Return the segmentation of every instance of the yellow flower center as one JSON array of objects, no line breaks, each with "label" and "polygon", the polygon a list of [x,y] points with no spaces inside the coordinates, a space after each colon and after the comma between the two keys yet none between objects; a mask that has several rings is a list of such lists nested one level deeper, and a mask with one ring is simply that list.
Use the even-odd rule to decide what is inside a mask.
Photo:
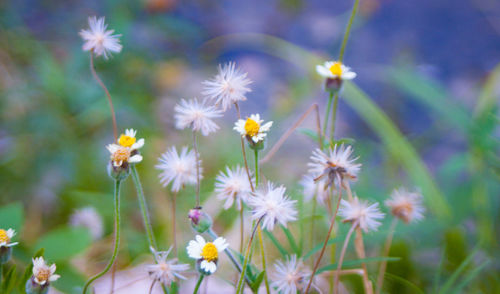
[{"label": "yellow flower center", "polygon": [[127,162],[131,154],[129,149],[121,147],[111,155],[111,160],[118,163],[121,162]]},{"label": "yellow flower center", "polygon": [[41,268],[43,269],[39,269],[37,276],[36,276],[39,282],[47,281],[49,279],[50,275],[51,274],[50,269],[46,268]]},{"label": "yellow flower center", "polygon": [[123,146],[124,147],[131,147],[136,141],[136,139],[137,138],[122,134],[119,139],[118,141],[119,145]]},{"label": "yellow flower center", "polygon": [[214,261],[218,259],[218,252],[217,248],[213,243],[209,242],[207,243],[206,243],[202,249],[202,251],[201,255],[203,258],[205,260],[209,262]]},{"label": "yellow flower center", "polygon": [[2,229],[0,229],[0,243],[7,242],[5,243],[9,243],[10,242],[10,238],[8,236],[6,231]]},{"label": "yellow flower center", "polygon": [[260,127],[259,123],[258,123],[254,120],[250,118],[247,118],[244,127],[246,134],[247,135],[252,137],[258,134]]},{"label": "yellow flower center", "polygon": [[335,62],[329,69],[333,76],[334,75],[340,77],[342,74],[342,67],[340,62]]}]

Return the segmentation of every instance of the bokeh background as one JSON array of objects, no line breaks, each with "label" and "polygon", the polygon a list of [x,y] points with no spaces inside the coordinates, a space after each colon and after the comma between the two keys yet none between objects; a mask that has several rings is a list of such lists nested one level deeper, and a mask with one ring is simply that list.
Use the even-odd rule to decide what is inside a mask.
[{"label": "bokeh background", "polygon": [[[78,32],[87,26],[87,16],[105,16],[109,26],[122,36],[123,51],[107,61],[98,60],[95,66],[112,93],[120,129],[135,127],[147,143],[142,152],[145,160],[138,166],[152,213],[156,236],[163,248],[170,246],[171,194],[157,182],[156,158],[169,146],[190,145],[190,133],[174,130],[173,108],[180,98],[200,97],[201,82],[215,74],[217,64],[234,60],[254,81],[249,99],[242,106],[243,115],[258,112],[275,123],[268,139],[271,146],[311,103],[319,103],[323,115],[327,98],[313,69],[316,62],[336,57],[353,1],[285,0],[227,1],[131,0],[95,1],[17,0],[0,2],[0,227],[14,226],[19,232],[14,260],[21,272],[37,249],[44,247],[46,258],[57,263],[62,279],[54,285],[60,292],[70,293],[106,264],[112,242],[112,183],[106,173],[107,150],[103,147],[112,140],[111,122],[104,94],[89,74],[89,55],[82,51]],[[347,85],[339,106],[337,135],[352,141],[364,168],[355,189],[361,197],[383,202],[393,188],[403,185],[420,188],[426,198],[427,220],[410,227],[399,226],[390,255],[403,257],[398,263],[390,263],[388,272],[400,278],[387,283],[387,293],[417,293],[416,286],[426,293],[441,291],[459,269],[459,279],[451,280],[455,287],[466,281],[457,292],[476,293],[499,293],[499,154],[500,2],[492,0],[430,1],[362,0],[346,51],[345,62],[359,74],[354,85]],[[221,131],[200,141],[204,172],[202,200],[212,197],[214,177],[225,165],[241,164],[239,140],[232,128],[236,115],[230,111],[218,121]],[[307,169],[307,161],[315,142],[301,129],[291,137],[272,161],[262,168],[266,178],[286,185],[293,198],[302,198],[298,181]],[[128,180],[123,190],[123,239],[117,269],[131,269],[150,260],[134,189]],[[237,211],[221,211],[221,203],[210,201],[204,206],[214,217],[216,230],[238,244]],[[184,216],[194,203],[194,189],[188,187],[179,197],[179,242],[181,249],[193,235]],[[386,224],[380,232],[366,237],[369,254],[377,256],[388,228]],[[81,214],[75,219],[74,212],[92,206],[98,214]],[[291,227],[300,243],[304,243],[299,223]],[[349,281],[353,291],[359,291],[359,280]],[[314,128],[314,119],[309,118],[303,128]],[[286,241],[282,233],[276,231],[276,239]],[[309,214],[309,204],[304,204],[303,215]],[[85,224],[93,230],[71,224]],[[181,250],[180,259],[189,262]],[[268,242],[273,257],[275,248]]]}]

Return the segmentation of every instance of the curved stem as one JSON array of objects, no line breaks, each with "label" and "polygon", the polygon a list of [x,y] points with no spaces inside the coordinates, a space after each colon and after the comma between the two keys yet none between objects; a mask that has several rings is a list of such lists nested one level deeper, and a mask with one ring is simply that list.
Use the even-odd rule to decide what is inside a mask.
[{"label": "curved stem", "polygon": [[196,178],[197,182],[196,193],[196,206],[194,207],[199,207],[200,205],[200,178],[199,161],[199,157],[196,138],[196,133],[193,129],[193,148],[195,153],[196,165]]},{"label": "curved stem", "polygon": [[131,166],[131,172],[133,181],[136,188],[138,198],[145,228],[147,233],[148,241],[150,247],[157,248],[153,232],[147,207],[146,201],[141,183],[137,170],[133,163]]},{"label": "curved stem", "polygon": [[323,129],[323,133],[326,137],[326,134],[329,118],[332,104],[334,92],[330,92],[328,102],[326,109],[326,112],[324,120]]},{"label": "curved stem", "polygon": [[85,294],[90,285],[97,279],[101,277],[108,272],[112,265],[113,265],[118,253],[119,248],[120,236],[120,193],[121,181],[116,179],[115,184],[114,195],[115,217],[115,237],[114,235],[115,242],[113,251],[112,256],[108,264],[103,271],[102,271],[88,280],[83,289],[83,294]]},{"label": "curved stem", "polygon": [[238,294],[243,291],[243,277],[245,277],[247,265],[249,260],[251,244],[252,244],[255,234],[256,230],[260,225],[260,223],[262,219],[262,217],[258,219],[253,228],[251,236],[249,240],[245,255],[244,261],[240,277],[237,285],[237,289],[235,293]]},{"label": "curved stem", "polygon": [[341,46],[340,52],[339,55],[339,61],[342,62],[344,55],[345,49],[352,25],[354,19],[356,14],[359,3],[359,0],[355,0],[353,7],[348,23]]},{"label": "curved stem", "polygon": [[[389,253],[394,233],[398,220],[397,218],[393,218],[385,244],[383,254],[382,256],[389,256]],[[376,289],[376,294],[380,294],[382,289],[384,277],[387,265],[387,261],[385,260],[383,261],[382,261],[379,268],[379,272],[377,280]]]},{"label": "curved stem", "polygon": [[193,294],[197,294],[200,286],[205,276],[204,274],[200,274],[200,276],[195,287]]},{"label": "curved stem", "polygon": [[113,126],[113,130],[115,142],[117,141],[117,126],[116,117],[113,104],[112,101],[111,96],[108,90],[96,72],[94,66],[94,59],[92,50],[90,53],[90,69],[92,74],[94,78],[105,92],[110,108],[112,119]]},{"label": "curved stem", "polygon": [[317,259],[307,287],[304,293],[307,294],[312,284],[313,278],[317,271],[319,267],[319,265],[323,256],[333,229],[335,221],[336,216],[338,212],[339,207],[342,197],[342,191],[340,181],[338,181],[339,185],[339,193],[336,210],[335,210],[330,221],[330,226],[322,248],[319,256]]},{"label": "curved stem", "polygon": [[337,267],[337,271],[335,275],[334,292],[335,293],[339,293],[339,278],[343,261],[347,247],[348,244],[352,234],[357,226],[357,221],[355,221],[351,226],[351,227],[348,232],[342,248]]},{"label": "curved stem", "polygon": [[[241,142],[242,153],[244,161],[245,168],[250,185],[252,191],[254,191],[254,189],[250,173],[247,160],[246,154],[244,141],[243,137],[240,136]],[[235,106],[235,108],[237,112],[237,115],[238,119],[241,119],[241,115],[238,103],[236,101]]]}]

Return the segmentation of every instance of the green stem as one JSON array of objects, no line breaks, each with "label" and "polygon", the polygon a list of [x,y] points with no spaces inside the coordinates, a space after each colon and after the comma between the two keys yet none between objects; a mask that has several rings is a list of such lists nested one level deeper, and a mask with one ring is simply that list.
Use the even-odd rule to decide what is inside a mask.
[{"label": "green stem", "polygon": [[237,285],[237,289],[236,294],[238,294],[243,291],[243,278],[245,277],[246,271],[247,266],[249,261],[251,244],[252,244],[255,234],[256,230],[260,225],[260,223],[262,219],[262,217],[258,219],[253,228],[252,232],[246,251],[243,265],[241,274]]},{"label": "green stem", "polygon": [[333,92],[330,92],[330,94],[327,106],[326,111],[325,117],[323,125],[323,135],[326,135],[327,128],[330,114],[333,98]]},{"label": "green stem", "polygon": [[116,179],[115,184],[114,195],[115,217],[115,233],[114,240],[115,238],[115,243],[112,256],[108,264],[103,271],[99,273],[93,277],[89,280],[88,280],[83,289],[83,294],[85,294],[90,285],[97,279],[101,277],[108,272],[114,263],[118,253],[119,248],[120,234],[120,193],[121,181]]},{"label": "green stem", "polygon": [[3,274],[3,263],[0,263],[0,288],[2,285],[3,278],[2,280]]},{"label": "green stem", "polygon": [[359,0],[355,0],[353,7],[344,36],[341,46],[339,56],[339,61],[342,62],[344,55],[345,49],[350,33],[350,32],[354,18],[356,14],[359,3]]},{"label": "green stem", "polygon": [[336,122],[337,111],[339,98],[338,92],[337,92],[334,97],[333,109],[332,118],[332,124],[330,136],[330,139],[333,143],[334,139]]},{"label": "green stem", "polygon": [[205,276],[204,274],[200,274],[200,276],[195,287],[193,294],[197,294],[200,286]]},{"label": "green stem", "polygon": [[256,190],[259,184],[259,163],[258,154],[259,150],[258,149],[254,149],[255,165],[255,190]]},{"label": "green stem", "polygon": [[144,223],[147,234],[149,246],[157,249],[156,243],[154,237],[151,225],[145,197],[139,176],[135,165],[131,165],[131,172],[135,188],[136,188],[137,194]]}]

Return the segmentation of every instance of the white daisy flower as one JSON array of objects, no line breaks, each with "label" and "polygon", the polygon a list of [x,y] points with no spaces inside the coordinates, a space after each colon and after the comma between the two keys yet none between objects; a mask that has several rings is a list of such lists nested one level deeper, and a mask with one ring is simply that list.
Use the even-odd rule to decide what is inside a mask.
[{"label": "white daisy flower", "polygon": [[127,167],[128,164],[133,163],[137,163],[141,162],[143,158],[140,154],[136,154],[137,151],[133,150],[129,147],[124,147],[120,145],[116,144],[110,144],[106,146],[106,147],[111,154],[110,158],[112,162],[114,167]]},{"label": "white daisy flower", "polygon": [[343,199],[341,200],[340,207],[338,213],[340,217],[342,217],[344,222],[356,222],[361,229],[366,232],[371,231],[375,231],[382,224],[376,219],[382,219],[385,214],[380,212],[379,208],[378,203],[369,204],[367,201],[360,201],[356,195],[351,202],[349,202]]},{"label": "white daisy flower", "polygon": [[229,245],[223,237],[219,237],[212,242],[206,242],[202,236],[198,235],[194,238],[197,240],[191,240],[187,247],[187,252],[189,257],[197,260],[201,270],[206,274],[212,274],[216,271],[217,267],[217,263],[219,258],[220,253],[224,251]]},{"label": "white daisy flower", "polygon": [[11,242],[11,240],[14,236],[16,234],[14,229],[10,228],[8,230],[0,229],[0,248],[3,247],[10,247],[14,246],[18,244],[18,242]]},{"label": "white daisy flower", "polygon": [[357,74],[351,70],[351,68],[344,65],[339,61],[327,61],[322,65],[317,65],[316,68],[317,73],[326,78],[338,78],[342,80],[350,80],[355,78]]},{"label": "white daisy flower", "polygon": [[[159,157],[159,164],[155,165],[157,169],[161,170],[159,177],[161,182],[164,187],[172,182],[171,190],[176,193],[187,184],[191,184],[193,185],[197,183],[196,160],[196,156],[194,150],[188,151],[188,147],[183,147],[179,155],[175,147],[172,147]],[[197,162],[201,179],[202,170],[201,165],[201,159]]]},{"label": "white daisy flower", "polygon": [[353,150],[351,146],[344,147],[344,145],[339,146],[335,145],[332,151],[330,148],[328,155],[319,149],[314,150],[312,155],[310,158],[312,162],[308,163],[310,173],[316,177],[316,182],[326,176],[326,184],[329,186],[334,183],[338,176],[342,180],[356,180],[362,164],[354,163],[359,157],[353,158],[351,157]]},{"label": "white daisy flower", "polygon": [[302,185],[304,197],[306,201],[311,201],[315,197],[317,202],[321,205],[325,204],[326,199],[328,199],[329,195],[328,187],[325,180],[315,181],[315,177],[309,174],[305,174],[299,183]]},{"label": "white daisy flower", "polygon": [[[311,272],[303,263],[301,259],[297,260],[297,255],[288,256],[285,262],[278,260],[274,265],[275,271],[271,276],[273,280],[271,286],[275,288],[278,293],[287,294],[295,294],[299,292],[303,292],[307,285]],[[312,286],[315,287],[314,283]]]},{"label": "white daisy flower", "polygon": [[274,186],[271,182],[268,182],[267,189],[261,189],[256,192],[254,196],[247,199],[247,203],[252,209],[252,219],[258,219],[262,218],[262,228],[263,228],[271,232],[277,222],[286,227],[287,222],[296,220],[297,212],[294,207],[296,200],[290,200],[288,196],[285,195],[286,190],[284,186],[280,186],[276,188]]},{"label": "white daisy flower", "polygon": [[138,140],[136,139],[136,135],[137,131],[133,129],[125,129],[125,134],[121,134],[119,138],[117,143],[122,146],[125,147],[129,148],[132,150],[136,150],[142,148],[144,145],[144,139],[142,138]]},{"label": "white daisy flower", "polygon": [[56,266],[57,265],[53,264],[49,266],[45,263],[45,261],[43,257],[37,257],[32,260],[33,262],[33,278],[34,282],[40,285],[44,285],[50,282],[56,281],[56,280],[60,278],[60,276],[56,274],[54,274],[56,270]]},{"label": "white daisy flower", "polygon": [[391,194],[391,198],[385,201],[385,205],[391,209],[391,213],[395,216],[403,220],[404,222],[409,223],[415,221],[415,222],[424,218],[423,214],[425,210],[422,204],[422,195],[418,192],[410,192],[404,188],[400,188],[394,190]]},{"label": "white daisy flower", "polygon": [[260,114],[253,114],[245,120],[239,119],[235,124],[233,129],[240,133],[241,136],[253,141],[254,143],[258,143],[264,140],[273,123],[272,121],[263,124],[264,121],[260,119]]},{"label": "white daisy flower", "polygon": [[[237,165],[233,171],[228,167],[226,167],[226,175],[222,170],[216,178],[215,189],[216,195],[219,200],[225,200],[224,209],[229,209],[236,200],[237,210],[241,210],[241,201],[245,202],[251,192],[251,188],[246,170]],[[252,183],[254,181],[252,178]]]},{"label": "white daisy flower", "polygon": [[122,35],[113,35],[114,30],[107,30],[107,24],[105,24],[105,17],[98,18],[95,16],[88,18],[89,30],[81,30],[79,34],[84,40],[83,51],[90,51],[94,52],[98,56],[103,55],[106,60],[110,56],[110,52],[118,53],[122,50],[122,46],[119,41],[119,37]]},{"label": "white daisy flower", "polygon": [[180,103],[174,107],[175,112],[176,126],[179,129],[191,128],[194,131],[199,131],[203,136],[207,136],[212,133],[218,130],[219,126],[212,121],[212,119],[222,116],[221,111],[217,109],[213,106],[206,106],[205,101],[200,103],[196,98],[190,100],[186,100],[182,99]]},{"label": "white daisy flower", "polygon": [[94,207],[89,206],[74,211],[74,212],[70,217],[70,224],[75,227],[84,227],[88,229],[93,239],[96,240],[101,238],[103,234],[103,222],[102,218],[99,214]]},{"label": "white daisy flower", "polygon": [[207,98],[216,100],[216,105],[221,105],[223,112],[231,108],[231,105],[239,101],[244,101],[247,99],[245,95],[252,90],[248,86],[253,82],[247,78],[247,73],[241,72],[239,68],[237,68],[234,62],[229,62],[223,66],[219,65],[218,73],[213,80],[203,81],[204,89],[203,93]]},{"label": "white daisy flower", "polygon": [[168,251],[157,251],[151,247],[150,249],[154,255],[156,264],[146,266],[151,278],[167,286],[170,286],[172,282],[176,281],[176,279],[181,279],[185,280],[187,278],[180,273],[189,269],[189,264],[177,264],[177,258],[166,260],[172,248],[171,246]]}]

